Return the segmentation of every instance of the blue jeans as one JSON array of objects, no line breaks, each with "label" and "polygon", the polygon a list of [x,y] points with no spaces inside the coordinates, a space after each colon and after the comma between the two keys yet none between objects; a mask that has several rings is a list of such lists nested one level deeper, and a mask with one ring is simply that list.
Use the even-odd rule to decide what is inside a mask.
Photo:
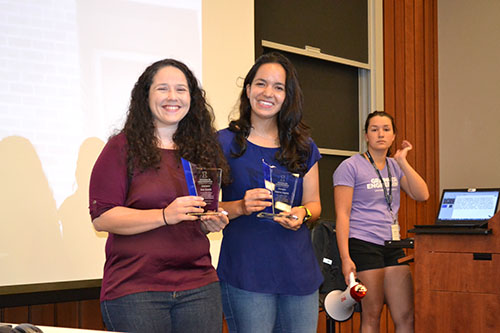
[{"label": "blue jeans", "polygon": [[221,280],[221,289],[223,308],[226,321],[230,332],[247,333],[289,332],[304,333],[315,333],[317,330],[319,300],[318,299],[318,290],[309,295],[301,296],[290,295],[268,294],[251,292],[236,288]]},{"label": "blue jeans", "polygon": [[132,294],[108,301],[101,302],[101,311],[106,327],[109,331],[161,333],[176,332],[191,332],[196,333],[203,332],[218,333],[222,332],[222,309],[219,283],[215,282],[203,287],[190,290],[174,292],[144,292]]}]

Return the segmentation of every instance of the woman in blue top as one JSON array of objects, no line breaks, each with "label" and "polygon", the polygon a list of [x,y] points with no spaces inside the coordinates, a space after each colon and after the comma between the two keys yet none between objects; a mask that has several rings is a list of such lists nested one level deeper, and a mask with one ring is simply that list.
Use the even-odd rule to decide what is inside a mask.
[{"label": "woman in blue top", "polygon": [[[323,279],[314,254],[308,229],[304,222],[317,220],[321,212],[318,172],[318,161],[321,157],[317,147],[308,134],[308,128],[302,121],[303,98],[294,67],[288,59],[279,53],[270,53],[260,57],[247,74],[241,94],[238,119],[231,121],[228,128],[219,132],[219,139],[231,168],[232,183],[224,187],[221,206],[229,213],[230,222],[224,233],[218,267],[218,272],[221,282],[224,314],[231,332],[316,332],[318,313],[318,289]],[[264,186],[263,159],[279,169],[300,175],[294,200],[290,213],[271,219],[258,218],[256,214],[271,205],[271,194]]]}]

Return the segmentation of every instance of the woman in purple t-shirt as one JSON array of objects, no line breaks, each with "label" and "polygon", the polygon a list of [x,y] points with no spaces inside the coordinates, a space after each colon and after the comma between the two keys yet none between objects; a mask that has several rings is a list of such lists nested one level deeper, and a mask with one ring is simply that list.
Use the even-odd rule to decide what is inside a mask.
[{"label": "woman in purple t-shirt", "polygon": [[194,75],[183,63],[172,59],[165,59],[150,65],[139,78],[133,89],[126,121],[123,129],[109,140],[95,164],[90,181],[90,212],[95,229],[109,233],[106,245],[106,259],[101,291],[101,308],[104,321],[108,330],[128,332],[222,332],[222,309],[218,279],[210,257],[207,233],[224,229],[229,219],[219,210],[218,214],[199,217],[187,214],[203,212],[205,203],[202,197],[189,195],[180,157],[201,166],[222,168],[225,184],[228,179],[228,165],[220,148],[213,122],[214,116]]},{"label": "woman in purple t-shirt", "polygon": [[413,287],[409,265],[399,265],[397,260],[405,255],[402,249],[392,249],[384,246],[384,241],[399,238],[399,228],[397,218],[401,187],[413,200],[424,201],[430,196],[424,179],[407,163],[406,156],[413,146],[404,139],[401,149],[398,149],[393,158],[389,158],[389,150],[397,134],[393,118],[385,112],[375,111],[369,115],[365,123],[365,137],[368,147],[366,154],[355,155],[341,163],[334,173],[334,192],[336,215],[336,233],[339,250],[342,261],[342,269],[347,285],[352,271],[367,288],[367,295],[362,299],[361,328],[363,332],[379,332],[380,317],[384,301],[388,304],[397,332],[413,332]]}]

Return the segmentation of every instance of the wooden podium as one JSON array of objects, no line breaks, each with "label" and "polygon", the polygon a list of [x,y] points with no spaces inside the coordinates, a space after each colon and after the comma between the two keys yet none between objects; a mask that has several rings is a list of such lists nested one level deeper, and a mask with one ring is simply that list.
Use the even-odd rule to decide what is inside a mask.
[{"label": "wooden podium", "polygon": [[438,332],[500,332],[500,211],[488,223],[488,234],[454,233],[447,233],[435,234],[431,230],[421,231],[414,229],[415,235],[415,332],[419,333]]}]

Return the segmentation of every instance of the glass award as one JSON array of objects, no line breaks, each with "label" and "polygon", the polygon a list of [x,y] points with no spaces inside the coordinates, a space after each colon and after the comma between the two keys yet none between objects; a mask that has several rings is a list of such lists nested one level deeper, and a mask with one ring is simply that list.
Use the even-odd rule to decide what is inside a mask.
[{"label": "glass award", "polygon": [[262,164],[264,172],[264,187],[270,191],[272,195],[272,205],[257,214],[257,217],[271,219],[283,212],[290,212],[292,207],[299,177],[299,175],[288,171],[279,169],[275,166],[269,164],[262,160]]},{"label": "glass award", "polygon": [[188,215],[195,215],[197,216],[218,214],[219,195],[221,186],[222,169],[218,168],[206,168],[198,166],[182,158],[181,158],[188,189],[190,195],[203,197],[206,204],[203,208],[205,212],[201,213],[188,213]]}]

